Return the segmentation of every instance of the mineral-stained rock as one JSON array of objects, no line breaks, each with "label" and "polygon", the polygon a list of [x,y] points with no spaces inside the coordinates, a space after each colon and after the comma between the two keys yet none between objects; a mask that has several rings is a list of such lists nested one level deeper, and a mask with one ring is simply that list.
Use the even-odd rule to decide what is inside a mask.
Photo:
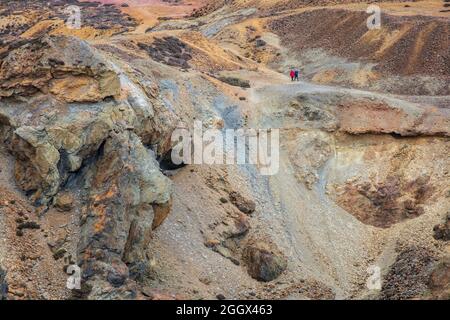
[{"label": "mineral-stained rock", "polygon": [[[349,181],[344,186],[345,193],[338,198],[338,204],[364,223],[378,227],[387,228],[401,221],[408,219],[412,219],[424,214],[423,204],[429,199],[435,188],[431,182],[429,176],[422,176],[410,181],[401,176],[390,176],[385,181],[360,183]],[[409,199],[405,200],[405,195],[409,195]]]},{"label": "mineral-stained rock", "polygon": [[[117,128],[124,128],[132,130],[148,145],[158,145],[158,152],[165,153],[166,144],[175,125],[175,118],[170,112],[155,105],[155,98],[148,95],[147,91],[133,81],[116,66],[105,60],[103,56],[85,42],[75,38],[46,36],[35,40],[11,50],[0,67],[0,130],[7,146],[16,158],[15,169],[15,177],[18,184],[23,190],[33,195],[32,199],[38,204],[48,204],[71,175],[80,170],[84,161],[95,155],[111,131]],[[121,86],[126,94],[122,99],[104,99],[111,96],[118,96]],[[84,83],[81,87],[77,87],[76,82]]]},{"label": "mineral-stained rock", "polygon": [[255,210],[256,209],[256,205],[254,201],[244,197],[239,193],[234,191],[230,193],[230,200],[238,209],[244,213],[248,214],[252,214]]},{"label": "mineral-stained rock", "polygon": [[389,103],[382,101],[373,101],[368,98],[363,100],[347,101],[338,105],[336,113],[340,123],[340,130],[352,134],[375,133],[394,133],[403,136],[428,135],[436,135],[449,136],[450,120],[445,110],[441,110],[434,108],[420,108],[414,105],[404,106],[399,104]]},{"label": "mineral-stained rock", "polygon": [[[103,146],[98,160],[89,171],[89,179],[87,183],[91,186],[88,198],[88,215],[84,223],[81,227],[81,240],[78,247],[80,259],[79,263],[82,269],[91,272],[85,272],[83,278],[94,288],[102,283],[94,280],[106,278],[113,287],[126,282],[129,272],[133,278],[141,278],[148,270],[148,264],[146,252],[149,242],[153,224],[154,214],[153,205],[164,205],[170,203],[171,193],[171,182],[161,173],[154,157],[142,144],[138,137],[130,131],[124,131],[119,133],[112,133]],[[98,250],[102,251],[102,255],[93,255]],[[110,266],[113,260],[115,267]]]},{"label": "mineral-stained rock", "polygon": [[167,217],[171,210],[172,204],[172,200],[168,202],[163,204],[153,204],[154,217],[152,225],[152,229],[155,229],[159,227]]},{"label": "mineral-stained rock", "polygon": [[247,265],[247,270],[250,276],[260,281],[268,282],[278,278],[287,267],[287,259],[279,250],[271,248],[268,244],[261,242],[256,242],[258,243],[248,245],[244,252],[244,259]]},{"label": "mineral-stained rock", "polygon": [[[82,290],[74,293],[77,297],[100,298],[134,298],[138,289],[138,284],[148,272],[149,266],[146,250],[149,245],[152,230],[162,223],[171,210],[171,181],[161,173],[155,153],[143,145],[158,145],[156,152],[167,152],[165,142],[170,140],[174,117],[167,109],[158,107],[154,92],[150,95],[131,74],[127,74],[107,60],[87,43],[76,38],[45,36],[13,47],[4,58],[0,67],[0,132],[7,147],[16,159],[15,176],[18,185],[29,194],[36,204],[47,205],[52,202],[58,210],[70,210],[76,202],[81,214],[77,261],[82,271]],[[23,234],[22,229],[33,226],[20,224],[17,231]],[[55,251],[59,250],[62,246],[54,246]],[[61,258],[61,254],[56,254],[55,259]]]},{"label": "mineral-stained rock", "polygon": [[15,95],[29,95],[39,91],[45,93],[49,92],[58,98],[67,102],[94,102],[120,93],[120,85],[118,76],[104,60],[86,43],[75,38],[59,36],[46,36],[38,38],[10,51],[3,61],[0,70],[0,97],[9,97]]}]

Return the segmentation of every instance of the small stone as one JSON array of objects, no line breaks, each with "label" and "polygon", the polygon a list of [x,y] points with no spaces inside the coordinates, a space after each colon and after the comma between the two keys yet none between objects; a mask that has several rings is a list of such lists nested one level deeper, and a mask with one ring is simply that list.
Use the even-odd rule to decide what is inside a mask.
[{"label": "small stone", "polygon": [[54,252],[53,257],[56,260],[58,260],[64,256],[64,255],[67,251],[63,248],[60,248],[58,249]]},{"label": "small stone", "polygon": [[216,297],[218,300],[226,300],[226,297],[222,294],[217,294]]},{"label": "small stone", "polygon": [[208,285],[213,281],[208,277],[207,276],[199,278],[199,281],[204,284],[207,285]]},{"label": "small stone", "polygon": [[221,197],[220,200],[221,203],[227,203],[228,201],[229,200],[224,197]]},{"label": "small stone", "polygon": [[65,192],[63,193],[62,193],[56,197],[54,205],[57,210],[61,212],[63,212],[70,211],[73,207],[73,200],[74,202],[73,196],[69,193]]}]

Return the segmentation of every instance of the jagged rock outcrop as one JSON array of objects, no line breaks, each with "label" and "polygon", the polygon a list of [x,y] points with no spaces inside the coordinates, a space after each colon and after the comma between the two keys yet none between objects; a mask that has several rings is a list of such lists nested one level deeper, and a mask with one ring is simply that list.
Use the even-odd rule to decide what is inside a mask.
[{"label": "jagged rock outcrop", "polygon": [[257,280],[266,282],[271,281],[279,277],[287,267],[287,259],[280,251],[267,243],[261,242],[257,242],[248,245],[244,252],[244,259],[247,265],[247,270],[250,275]]},{"label": "jagged rock outcrop", "polygon": [[159,107],[151,89],[143,90],[138,81],[107,60],[87,43],[76,38],[57,36],[44,36],[10,50],[2,62],[0,70],[0,130],[5,144],[16,159],[15,176],[18,185],[30,195],[35,204],[47,207],[53,203],[59,211],[70,211],[77,204],[76,212],[80,213],[79,239],[77,243],[78,264],[82,269],[83,288],[75,294],[84,298],[132,298],[136,296],[138,285],[148,271],[148,258],[146,254],[152,230],[163,222],[171,207],[171,182],[161,172],[154,152],[143,145],[155,146],[155,152],[166,152],[166,144],[174,127],[174,116],[167,110]]},{"label": "jagged rock outcrop", "polygon": [[[146,252],[151,236],[154,214],[153,206],[164,205],[170,201],[171,191],[171,181],[160,173],[159,167],[151,152],[144,147],[137,136],[131,131],[125,130],[118,133],[112,132],[99,151],[98,159],[90,168],[85,171],[85,182],[89,187],[87,198],[88,205],[81,219],[81,239],[79,245],[79,264],[85,270],[83,277],[93,288],[97,298],[110,293],[110,287],[121,287],[130,278],[141,281],[148,271],[148,259]],[[101,282],[104,278],[109,283]],[[93,284],[94,280],[100,280]]]}]

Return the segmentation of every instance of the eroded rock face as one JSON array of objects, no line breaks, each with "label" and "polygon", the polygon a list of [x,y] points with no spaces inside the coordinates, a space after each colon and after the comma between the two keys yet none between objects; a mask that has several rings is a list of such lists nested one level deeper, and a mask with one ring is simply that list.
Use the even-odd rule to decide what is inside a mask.
[{"label": "eroded rock face", "polygon": [[88,205],[82,218],[81,235],[81,240],[78,247],[79,251],[79,261],[82,268],[90,271],[84,273],[83,277],[96,291],[97,279],[105,279],[114,287],[120,287],[131,278],[137,280],[142,280],[148,270],[148,259],[146,255],[146,250],[149,244],[154,218],[154,211],[152,205],[162,205],[170,202],[171,192],[171,181],[160,173],[158,164],[150,152],[141,143],[139,139],[133,132],[125,131],[118,133],[112,133],[105,143],[100,152],[98,161],[86,173],[86,178],[91,190],[87,196]]},{"label": "eroded rock face", "polygon": [[340,130],[352,134],[377,133],[394,133],[403,136],[428,135],[438,135],[449,136],[450,119],[445,110],[440,110],[436,108],[426,108],[422,109],[410,106],[407,107],[381,101],[372,101],[368,99],[345,102],[339,105],[336,112],[340,125]]},{"label": "eroded rock face", "polygon": [[[123,74],[119,77],[116,67],[105,61],[99,53],[85,42],[75,38],[59,37],[44,37],[10,52],[2,64],[1,71],[2,78],[0,118],[1,129],[6,143],[17,159],[15,171],[16,180],[23,190],[32,194],[35,201],[46,204],[59,190],[71,174],[77,172],[81,167],[84,161],[96,153],[111,131],[118,127],[132,130],[138,134],[146,144],[163,144],[174,128],[173,119],[165,110],[156,108],[145,91],[135,84],[130,88],[132,81]],[[121,86],[126,89],[126,99],[117,99],[107,98],[119,94]],[[80,87],[76,86],[78,79],[84,84]],[[55,64],[55,59],[61,62]],[[55,82],[59,86],[56,90]],[[72,103],[76,101],[86,103]]]},{"label": "eroded rock face", "polygon": [[92,50],[88,44],[75,38],[58,36],[46,36],[34,40],[10,51],[4,59],[0,69],[0,97],[10,97],[16,95],[30,95],[38,92],[49,93],[66,102],[94,102],[120,93],[120,85],[118,76],[98,54]]},{"label": "eroded rock face", "polygon": [[405,178],[400,176],[392,176],[385,181],[376,183],[372,182],[355,183],[349,182],[344,186],[340,188],[344,191],[338,199],[338,204],[351,213],[362,222],[378,227],[387,228],[401,221],[418,217],[424,213],[423,205],[430,197],[434,193],[434,188],[428,176],[423,176],[411,181],[405,181]]},{"label": "eroded rock face", "polygon": [[11,50],[2,62],[0,70],[0,131],[7,148],[15,157],[15,177],[18,185],[30,195],[35,204],[48,208],[53,203],[59,211],[75,212],[80,216],[79,239],[75,235],[77,263],[82,269],[82,290],[75,292],[75,297],[105,299],[135,298],[149,265],[146,253],[153,229],[162,223],[171,210],[171,182],[161,172],[154,152],[143,145],[157,145],[155,152],[167,152],[164,142],[170,138],[174,117],[166,110],[155,106],[156,98],[141,87],[116,65],[106,61],[104,57],[87,43],[75,38],[46,36],[29,42]]}]

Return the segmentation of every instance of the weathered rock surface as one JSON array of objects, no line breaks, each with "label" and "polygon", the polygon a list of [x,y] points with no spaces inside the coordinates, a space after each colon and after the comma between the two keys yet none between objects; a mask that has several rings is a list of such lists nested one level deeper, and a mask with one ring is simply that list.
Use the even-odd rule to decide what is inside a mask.
[{"label": "weathered rock surface", "polygon": [[155,60],[166,64],[172,66],[188,69],[189,67],[188,61],[192,59],[190,47],[183,42],[178,39],[174,37],[166,37],[161,39],[157,37],[152,44],[148,45],[144,43],[139,43],[139,47],[144,50]]},{"label": "weathered rock surface", "polygon": [[[105,142],[100,152],[98,161],[86,173],[85,182],[90,186],[87,198],[88,205],[82,218],[81,233],[81,240],[78,246],[80,265],[85,271],[83,278],[89,283],[98,278],[105,279],[114,287],[119,287],[127,281],[129,277],[136,280],[141,280],[148,270],[148,260],[146,252],[151,236],[154,214],[152,204],[160,205],[169,203],[171,194],[171,182],[160,172],[158,164],[150,152],[141,143],[138,137],[130,131],[125,131],[118,133],[113,133]],[[96,281],[92,286],[96,292]]]},{"label": "weathered rock surface", "polygon": [[434,187],[430,182],[430,177],[424,176],[411,181],[404,181],[404,177],[398,176],[391,176],[385,181],[376,183],[364,182],[366,183],[349,182],[343,187],[345,196],[341,196],[338,200],[338,203],[349,212],[353,213],[357,218],[365,223],[379,227],[386,228],[403,220],[412,219],[421,215],[424,213],[423,205],[426,200],[428,200],[434,191]]},{"label": "weathered rock surface", "polygon": [[55,199],[54,205],[57,209],[58,210],[63,212],[66,211],[70,211],[73,207],[74,204],[72,203],[74,202],[73,195],[67,192],[61,192]]},{"label": "weathered rock surface", "polygon": [[[134,130],[149,144],[157,143],[169,136],[171,128],[170,119],[164,115],[160,123],[154,118],[158,117],[152,103],[143,90],[133,87],[128,93],[127,100],[104,99],[108,97],[120,94],[120,84],[121,80],[111,64],[107,63],[100,55],[85,42],[74,38],[58,37],[45,37],[32,44],[27,44],[11,52],[2,65],[3,75],[7,81],[2,84],[9,99],[3,98],[1,103],[0,120],[6,141],[17,158],[15,173],[17,182],[25,191],[33,192],[36,200],[45,203],[58,192],[60,185],[66,181],[70,174],[79,170],[85,160],[95,154],[113,129],[119,127]],[[78,92],[79,88],[74,87],[80,77],[89,77],[89,87],[96,92],[92,96],[85,87],[79,89],[90,96],[84,96]],[[48,55],[57,60],[59,49],[63,52],[61,58],[64,63],[40,68],[34,66],[49,60]],[[53,74],[60,74],[57,82],[63,79],[69,83],[69,87],[60,87],[52,93],[54,86]],[[28,60],[26,55],[19,59],[15,56],[30,51],[32,45],[37,46]],[[96,104],[67,104],[75,101],[91,101]],[[20,103],[15,98],[20,95],[21,99],[26,98],[28,103]],[[18,66],[20,60],[25,67]],[[40,57],[36,62],[34,57]]]},{"label": "weathered rock surface", "polygon": [[[97,298],[134,298],[139,287],[136,281],[141,281],[148,270],[148,258],[146,254],[151,232],[164,221],[171,209],[171,182],[161,172],[154,152],[146,148],[143,144],[158,145],[156,151],[164,152],[164,142],[170,135],[173,125],[171,116],[164,110],[153,105],[154,97],[149,94],[87,43],[76,38],[47,36],[33,40],[10,51],[1,64],[0,77],[0,130],[3,134],[3,139],[9,150],[16,158],[15,177],[19,186],[31,195],[35,203],[47,206],[52,202],[59,211],[71,211],[77,203],[76,211],[81,214],[77,247],[78,264],[82,268],[83,289],[75,294],[80,297]],[[65,254],[67,249],[57,246],[54,259],[61,259]]]},{"label": "weathered rock surface", "polygon": [[266,282],[271,281],[279,277],[287,267],[287,260],[282,253],[281,253],[276,249],[270,248],[270,246],[265,243],[260,242],[258,243],[248,245],[244,252],[244,260],[246,261],[248,273],[254,278],[260,281],[264,281]]},{"label": "weathered rock surface", "polygon": [[0,97],[10,97],[16,95],[28,95],[38,92],[49,93],[66,102],[94,102],[120,93],[120,85],[118,76],[104,60],[84,42],[71,37],[56,36],[52,37],[38,38],[10,51],[3,60],[0,70]]}]

